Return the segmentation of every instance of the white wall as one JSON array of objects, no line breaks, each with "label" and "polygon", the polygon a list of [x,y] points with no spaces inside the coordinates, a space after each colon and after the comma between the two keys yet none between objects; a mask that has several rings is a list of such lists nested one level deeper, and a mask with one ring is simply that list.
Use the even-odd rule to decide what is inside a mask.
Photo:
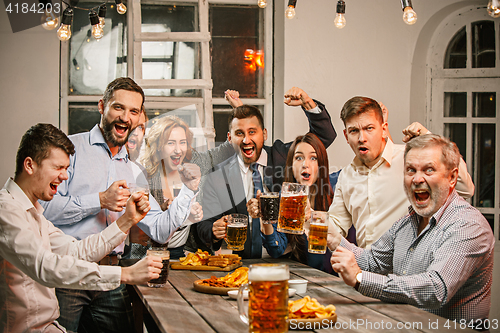
[{"label": "white wall", "polygon": [[1,75],[0,86],[0,99],[2,103],[0,127],[0,135],[2,163],[0,165],[0,180],[2,187],[7,178],[14,175],[16,151],[22,136],[27,129],[33,125],[40,122],[53,124],[59,127],[59,41],[54,31],[46,31],[40,26],[13,34],[6,11],[2,10],[0,14],[0,71]]}]

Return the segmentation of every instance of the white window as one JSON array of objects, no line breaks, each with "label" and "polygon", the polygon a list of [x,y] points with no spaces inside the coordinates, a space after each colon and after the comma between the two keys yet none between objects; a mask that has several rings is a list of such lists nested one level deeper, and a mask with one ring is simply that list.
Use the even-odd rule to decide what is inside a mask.
[{"label": "white window", "polygon": [[[75,9],[72,29],[73,35],[69,42],[62,43],[61,80],[61,128],[69,134],[89,130],[101,119],[96,106],[107,84],[117,77],[126,76],[132,77],[144,90],[146,95],[145,105],[149,118],[176,110],[175,114],[185,119],[192,128],[196,137],[206,138],[210,147],[215,141],[222,142],[226,137],[228,116],[231,109],[224,99],[224,90],[229,89],[239,90],[243,103],[256,105],[263,113],[268,130],[272,130],[272,4],[261,10],[253,0],[215,0],[153,1],[129,0],[126,4],[128,9],[126,15],[118,15],[113,5],[108,5],[103,39],[97,41],[91,36],[87,11]],[[92,8],[101,3],[80,1],[77,7]]]},{"label": "white window", "polygon": [[500,162],[500,125],[500,62],[499,58],[500,22],[488,16],[485,7],[472,6],[464,9],[450,16],[441,26],[431,44],[429,55],[431,96],[429,102],[428,118],[431,131],[446,136],[456,143],[467,164],[476,188],[471,203],[480,210],[489,222],[497,240],[499,236],[500,202],[500,176],[498,166]]}]

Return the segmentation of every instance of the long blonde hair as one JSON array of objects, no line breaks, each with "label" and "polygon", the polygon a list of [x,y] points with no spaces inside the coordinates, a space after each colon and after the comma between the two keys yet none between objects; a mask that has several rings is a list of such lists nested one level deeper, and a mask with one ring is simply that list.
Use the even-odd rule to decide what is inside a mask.
[{"label": "long blonde hair", "polygon": [[170,115],[165,116],[154,119],[154,123],[149,130],[145,138],[145,153],[140,162],[146,169],[149,175],[153,175],[157,170],[161,161],[161,151],[166,142],[164,138],[168,138],[172,130],[176,127],[180,127],[184,129],[186,134],[188,148],[186,154],[185,159],[189,161],[192,155],[192,148],[193,134],[190,130],[186,122],[176,116]]}]

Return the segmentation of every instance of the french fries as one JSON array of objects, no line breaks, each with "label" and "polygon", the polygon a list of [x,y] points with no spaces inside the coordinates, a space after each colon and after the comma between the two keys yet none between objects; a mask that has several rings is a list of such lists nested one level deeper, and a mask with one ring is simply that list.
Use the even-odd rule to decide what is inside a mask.
[{"label": "french fries", "polygon": [[213,256],[209,255],[209,253],[200,249],[199,249],[194,253],[190,253],[185,257],[181,257],[179,260],[182,265],[196,266],[200,266],[204,265],[211,266],[221,267],[223,268],[233,264],[237,264],[241,262],[241,257],[236,254],[224,254]]},{"label": "french fries", "polygon": [[314,298],[311,299],[308,295],[303,298],[295,301],[289,301],[289,319],[303,319],[326,318],[330,317],[334,314],[336,309],[334,305],[323,306]]},{"label": "french fries", "polygon": [[213,276],[209,279],[206,279],[201,282],[201,284],[208,285],[213,287],[236,288],[248,282],[248,267],[241,267],[237,269],[232,273],[226,275],[226,276],[219,278]]}]

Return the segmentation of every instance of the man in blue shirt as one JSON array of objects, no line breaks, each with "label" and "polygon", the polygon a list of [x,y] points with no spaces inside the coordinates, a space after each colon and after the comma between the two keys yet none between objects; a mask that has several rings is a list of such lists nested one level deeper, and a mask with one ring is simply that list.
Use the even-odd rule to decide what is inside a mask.
[{"label": "man in blue shirt", "polygon": [[[122,214],[130,193],[128,189],[131,183],[147,184],[145,176],[140,168],[129,159],[125,145],[129,135],[138,124],[140,116],[143,111],[144,94],[141,88],[130,78],[118,78],[109,84],[102,99],[97,103],[102,120],[91,131],[70,136],[75,148],[75,154],[71,156],[68,171],[68,180],[59,185],[57,195],[49,202],[43,202],[45,217],[66,233],[80,239],[99,232],[112,223]],[[95,332],[132,332],[134,326],[130,300],[126,289],[123,285],[116,289],[106,292],[80,291],[61,289],[56,290],[61,310],[61,315],[58,321],[70,331],[84,330]],[[150,196],[151,209],[138,226],[156,242],[165,243],[170,234],[186,220],[190,213],[190,207],[198,187],[201,175],[198,166],[186,164],[180,174],[184,184],[177,199],[173,201],[168,210],[163,212],[154,198]],[[118,262],[118,255],[123,253],[124,243],[98,263],[115,266]]]}]

